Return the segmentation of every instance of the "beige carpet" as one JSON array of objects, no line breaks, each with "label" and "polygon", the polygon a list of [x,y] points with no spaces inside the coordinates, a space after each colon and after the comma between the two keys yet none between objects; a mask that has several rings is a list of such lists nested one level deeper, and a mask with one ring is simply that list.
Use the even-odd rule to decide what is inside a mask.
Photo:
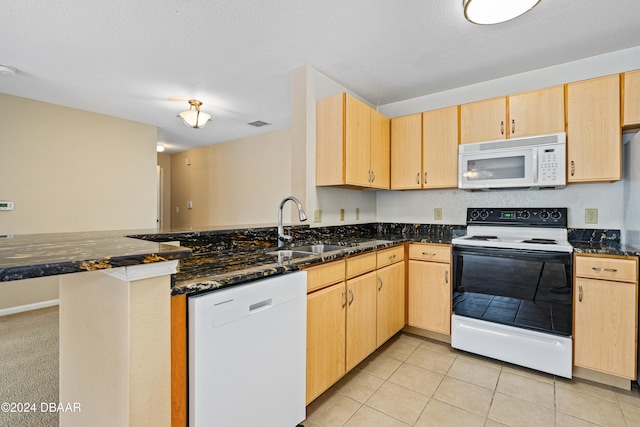
[{"label": "beige carpet", "polygon": [[[58,306],[0,317],[0,403],[2,407],[0,414],[0,426],[58,426],[58,414],[42,410],[42,403],[59,402],[59,362],[58,339],[59,335]],[[4,402],[20,404],[35,404],[35,412],[6,412],[7,406]],[[21,409],[16,404],[13,409]]]}]

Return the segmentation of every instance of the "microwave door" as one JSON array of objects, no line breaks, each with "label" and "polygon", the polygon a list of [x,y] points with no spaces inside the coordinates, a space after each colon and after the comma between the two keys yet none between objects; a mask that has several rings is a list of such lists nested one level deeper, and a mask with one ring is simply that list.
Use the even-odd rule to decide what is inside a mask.
[{"label": "microwave door", "polygon": [[502,188],[531,186],[535,181],[534,171],[535,151],[529,148],[520,150],[511,150],[499,152],[472,153],[460,155],[460,188]]}]

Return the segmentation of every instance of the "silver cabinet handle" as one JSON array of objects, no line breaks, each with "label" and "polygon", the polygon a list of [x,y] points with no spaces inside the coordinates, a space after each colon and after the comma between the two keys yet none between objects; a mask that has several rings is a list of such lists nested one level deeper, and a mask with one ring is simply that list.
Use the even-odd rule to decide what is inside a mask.
[{"label": "silver cabinet handle", "polygon": [[504,121],[502,121],[501,120],[500,125],[501,134],[504,135]]},{"label": "silver cabinet handle", "polygon": [[396,258],[396,255],[394,254],[390,256],[389,255],[389,260],[392,261]]},{"label": "silver cabinet handle", "polygon": [[373,183],[375,180],[375,173],[372,169],[372,177],[371,182]]},{"label": "silver cabinet handle", "polygon": [[575,162],[572,160],[570,163],[570,175],[573,176],[574,176],[575,172]]},{"label": "silver cabinet handle", "polygon": [[383,282],[381,277],[378,276],[378,281],[380,285],[379,284],[378,291],[380,291],[381,290],[383,286]]},{"label": "silver cabinet handle", "polygon": [[602,271],[610,272],[614,273],[618,271],[617,269],[613,268],[604,268],[592,267],[593,270],[597,272]]},{"label": "silver cabinet handle", "polygon": [[420,184],[420,174],[418,171],[416,178],[416,183],[419,184]]},{"label": "silver cabinet handle", "polygon": [[346,306],[347,300],[346,292],[343,289],[342,294],[343,298],[343,302],[342,307],[344,308]]},{"label": "silver cabinet handle", "polygon": [[424,184],[427,184],[427,172],[424,172]]},{"label": "silver cabinet handle", "polygon": [[422,252],[422,255],[427,256],[432,256],[430,257],[436,256],[436,253],[434,253]]},{"label": "silver cabinet handle", "polygon": [[582,302],[583,298],[583,289],[582,285],[579,285],[579,301]]},{"label": "silver cabinet handle", "polygon": [[445,283],[448,284],[449,282],[449,273],[448,268],[445,272]]},{"label": "silver cabinet handle", "polygon": [[349,301],[349,305],[351,305],[354,301],[355,297],[352,289],[350,287],[349,292],[350,296],[351,294],[351,300]]},{"label": "silver cabinet handle", "polygon": [[371,183],[372,181],[372,175],[373,173],[371,169],[368,170],[369,175],[368,182]]},{"label": "silver cabinet handle", "polygon": [[511,133],[514,134],[515,132],[515,121],[513,118],[512,120]]}]

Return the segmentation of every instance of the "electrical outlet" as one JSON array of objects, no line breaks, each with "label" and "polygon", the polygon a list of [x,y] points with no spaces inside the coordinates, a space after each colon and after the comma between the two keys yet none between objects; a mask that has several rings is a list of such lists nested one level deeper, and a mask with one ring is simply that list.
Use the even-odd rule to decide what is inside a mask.
[{"label": "electrical outlet", "polygon": [[192,209],[193,207],[193,202],[191,201],[187,201],[187,207],[188,209]]},{"label": "electrical outlet", "polygon": [[322,211],[321,209],[317,209],[315,210],[314,211],[314,223],[318,223],[322,222]]},{"label": "electrical outlet", "polygon": [[598,222],[598,209],[592,208],[589,208],[585,209],[585,223],[590,224],[597,224]]},{"label": "electrical outlet", "polygon": [[176,206],[175,210],[177,215],[178,214],[179,214],[180,211],[179,206]]},{"label": "electrical outlet", "polygon": [[340,209],[340,221],[344,221],[345,215],[345,211],[344,209]]},{"label": "electrical outlet", "polygon": [[360,210],[361,209],[357,208],[355,210],[355,220],[359,220],[360,218]]},{"label": "electrical outlet", "polygon": [[442,208],[434,208],[434,220],[442,220]]}]

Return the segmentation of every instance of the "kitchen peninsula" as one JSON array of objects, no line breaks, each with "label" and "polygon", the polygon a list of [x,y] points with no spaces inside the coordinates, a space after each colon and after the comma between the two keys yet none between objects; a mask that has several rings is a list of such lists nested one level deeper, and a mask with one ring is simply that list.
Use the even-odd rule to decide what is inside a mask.
[{"label": "kitchen peninsula", "polygon": [[113,232],[77,233],[6,236],[0,239],[0,283],[36,277],[55,276],[59,277],[60,324],[60,356],[59,403],[79,407],[79,411],[60,413],[60,424],[66,426],[95,425],[170,425],[170,297],[171,275],[175,273],[179,259],[190,255],[189,249],[123,237],[123,233]]},{"label": "kitchen peninsula", "polygon": [[[97,425],[101,423],[123,425],[169,425],[171,414],[170,358],[171,326],[171,296],[183,299],[189,294],[200,293],[379,249],[405,242],[417,242],[449,244],[453,236],[465,233],[465,227],[456,225],[400,224],[379,223],[315,228],[293,226],[294,244],[307,242],[340,244],[344,249],[299,258],[282,260],[268,252],[275,244],[275,227],[265,227],[159,233],[155,231],[140,231],[21,235],[0,239],[0,282],[55,275],[60,278],[60,402],[81,402],[82,413],[60,414],[65,425]],[[576,253],[639,256],[640,252],[620,245],[618,230],[569,230],[569,237]],[[180,248],[161,242],[179,242]]]}]

